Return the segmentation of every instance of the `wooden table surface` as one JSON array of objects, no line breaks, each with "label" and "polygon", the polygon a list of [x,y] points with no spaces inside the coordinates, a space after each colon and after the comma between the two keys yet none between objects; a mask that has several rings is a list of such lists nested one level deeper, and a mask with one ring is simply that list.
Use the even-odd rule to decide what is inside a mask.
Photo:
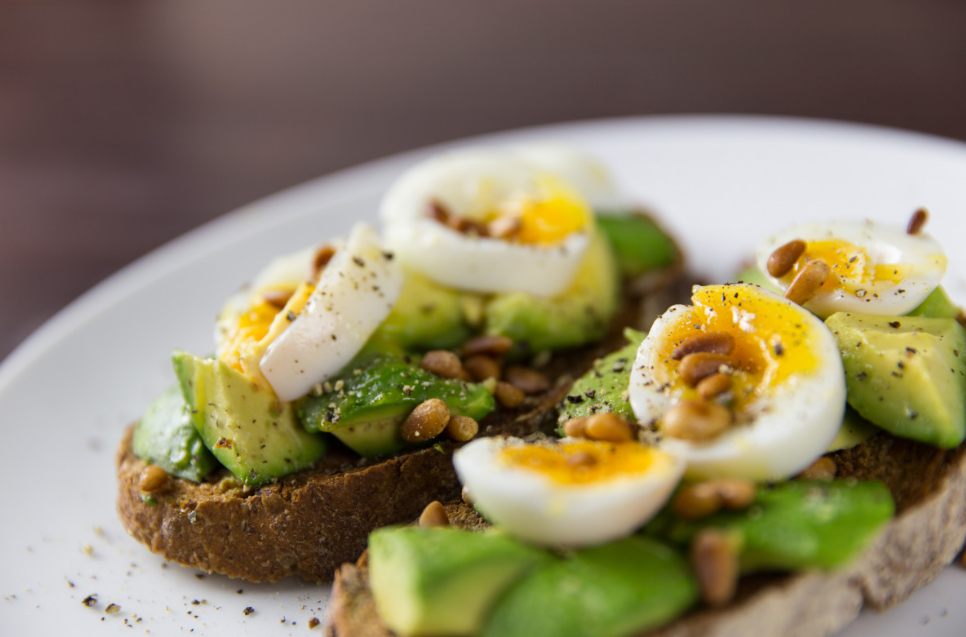
[{"label": "wooden table surface", "polygon": [[154,3],[102,2],[0,2],[0,359],[52,315],[107,275],[179,234],[251,200],[324,173],[425,144],[514,127],[587,118],[672,113],[768,113],[861,121],[966,139],[966,2],[875,0],[788,2],[773,0],[534,0],[529,2],[341,1],[168,0]]}]

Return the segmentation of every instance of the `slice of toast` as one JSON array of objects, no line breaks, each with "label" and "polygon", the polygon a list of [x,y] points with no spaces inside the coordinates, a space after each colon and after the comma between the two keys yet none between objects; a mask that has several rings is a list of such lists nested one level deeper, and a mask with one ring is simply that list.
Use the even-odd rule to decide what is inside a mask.
[{"label": "slice of toast", "polygon": [[[369,532],[381,526],[413,520],[431,500],[457,500],[461,490],[449,458],[458,444],[444,441],[439,445],[386,458],[364,459],[340,447],[329,452],[313,468],[290,475],[260,488],[245,489],[224,469],[200,483],[169,477],[167,490],[153,498],[145,498],[138,483],[145,464],[131,449],[132,426],[123,437],[117,454],[118,510],[122,523],[132,536],[168,559],[184,565],[254,581],[276,581],[291,574],[320,582],[330,582],[337,567],[358,557],[364,549]],[[682,279],[674,286],[669,278],[652,287],[643,299],[629,293],[609,335],[598,344],[556,354],[542,371],[553,381],[549,391],[529,397],[523,408],[496,411],[480,422],[480,435],[525,435],[555,427],[556,404],[563,399],[573,381],[589,369],[595,359],[625,344],[622,327],[644,325],[657,302],[662,308],[686,296],[690,288]]]},{"label": "slice of toast", "polygon": [[[959,553],[966,537],[966,445],[946,451],[880,434],[857,447],[832,454],[840,477],[881,480],[891,489],[897,505],[897,515],[871,547],[844,569],[831,572],[812,571],[787,575],[760,575],[742,578],[736,598],[725,608],[698,607],[676,621],[649,634],[656,637],[742,637],[755,634],[806,637],[831,635],[853,621],[863,607],[881,610],[902,602],[915,590],[935,578]],[[392,633],[380,623],[368,583],[368,574],[364,558],[357,564],[344,564],[336,575],[326,633],[332,637],[391,637]],[[458,503],[446,506],[452,524],[473,530],[485,524],[468,506]]]}]

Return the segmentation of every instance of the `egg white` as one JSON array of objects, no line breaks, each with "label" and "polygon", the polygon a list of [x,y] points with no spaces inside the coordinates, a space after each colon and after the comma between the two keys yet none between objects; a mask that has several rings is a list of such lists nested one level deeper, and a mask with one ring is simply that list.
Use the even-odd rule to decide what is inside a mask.
[{"label": "egg white", "polygon": [[775,249],[795,239],[810,241],[840,239],[865,249],[873,265],[888,264],[908,264],[913,267],[899,284],[888,281],[850,280],[832,290],[821,290],[803,306],[823,318],[840,311],[887,315],[903,315],[913,310],[940,284],[947,267],[947,259],[940,244],[926,233],[908,235],[903,228],[867,221],[837,221],[800,224],[772,236],[762,243],[756,254],[756,261],[762,272],[783,289],[787,289],[789,282],[768,275],[767,261]]},{"label": "egg white", "polygon": [[606,165],[594,156],[579,149],[563,143],[547,141],[548,142],[534,142],[509,148],[508,150],[518,155],[535,166],[559,176],[578,191],[596,212],[618,213],[629,212],[635,208],[636,203],[616,186]]},{"label": "egg white", "polygon": [[[657,446],[687,462],[687,475],[692,478],[739,477],[760,481],[785,479],[804,470],[827,450],[839,431],[845,410],[846,388],[844,372],[840,354],[834,338],[822,321],[809,312],[773,293],[755,286],[735,285],[725,287],[740,290],[740,294],[762,294],[793,309],[809,331],[818,366],[817,370],[792,374],[781,384],[771,387],[767,394],[756,397],[745,406],[740,420],[749,422],[735,425],[710,441],[690,441],[663,435]],[[630,378],[629,397],[634,414],[643,425],[655,424],[682,399],[666,387],[670,374],[668,364],[657,352],[658,347],[674,330],[687,306],[676,305],[657,319],[639,348]],[[758,317],[735,315],[735,324],[744,321],[747,328],[754,328]]]},{"label": "egg white", "polygon": [[268,346],[259,364],[260,370],[280,400],[290,401],[305,395],[312,387],[339,372],[359,351],[371,335],[389,314],[401,290],[403,282],[402,270],[393,255],[385,251],[374,228],[366,224],[356,224],[343,247],[337,250],[321,274],[318,282],[302,310]]},{"label": "egg white", "polygon": [[651,518],[667,501],[680,479],[684,469],[684,461],[661,454],[661,461],[649,470],[637,475],[626,475],[586,484],[562,484],[536,471],[510,466],[500,461],[500,452],[505,448],[530,444],[520,439],[480,438],[469,443],[454,454],[453,463],[460,480],[468,489],[476,506],[493,522],[503,527],[516,536],[540,545],[574,547],[594,545],[629,535]]},{"label": "egg white", "polygon": [[[559,242],[544,244],[521,244],[493,237],[477,237],[458,232],[428,217],[427,212],[430,202],[437,200],[459,216],[481,221],[492,202],[511,199],[533,191],[535,181],[549,174],[510,150],[474,149],[434,157],[410,169],[393,185],[382,201],[380,215],[384,224],[387,246],[399,255],[403,264],[448,287],[481,293],[524,292],[538,296],[553,296],[563,291],[573,277],[589,244],[592,226],[571,233]],[[574,190],[572,197],[578,201],[580,197]]]}]

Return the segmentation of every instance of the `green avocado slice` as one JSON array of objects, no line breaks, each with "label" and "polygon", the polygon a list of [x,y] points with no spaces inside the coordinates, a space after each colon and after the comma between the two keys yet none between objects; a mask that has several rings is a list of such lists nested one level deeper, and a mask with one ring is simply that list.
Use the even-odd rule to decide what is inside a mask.
[{"label": "green avocado slice", "polygon": [[179,387],[170,388],[157,397],[148,407],[136,426],[132,441],[134,454],[152,464],[158,465],[170,475],[196,482],[200,481],[218,466],[218,462],[206,447],[194,425]]},{"label": "green avocado slice", "polygon": [[649,217],[638,212],[620,213],[597,212],[598,227],[611,244],[622,274],[626,277],[634,277],[649,271],[667,267],[674,264],[679,257],[679,251],[673,240]]}]

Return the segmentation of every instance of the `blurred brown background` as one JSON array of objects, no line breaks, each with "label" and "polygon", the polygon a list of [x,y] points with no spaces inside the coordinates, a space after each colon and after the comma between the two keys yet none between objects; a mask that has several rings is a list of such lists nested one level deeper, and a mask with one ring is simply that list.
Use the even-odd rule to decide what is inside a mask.
[{"label": "blurred brown background", "polygon": [[172,0],[154,3],[100,2],[0,2],[0,360],[46,319],[104,277],[166,241],[241,204],[318,175],[390,153],[464,136],[542,123],[611,116],[704,112],[771,113],[862,121],[966,139],[966,2],[874,0],[796,2],[772,0],[563,0],[462,2],[438,0],[340,1]]}]

